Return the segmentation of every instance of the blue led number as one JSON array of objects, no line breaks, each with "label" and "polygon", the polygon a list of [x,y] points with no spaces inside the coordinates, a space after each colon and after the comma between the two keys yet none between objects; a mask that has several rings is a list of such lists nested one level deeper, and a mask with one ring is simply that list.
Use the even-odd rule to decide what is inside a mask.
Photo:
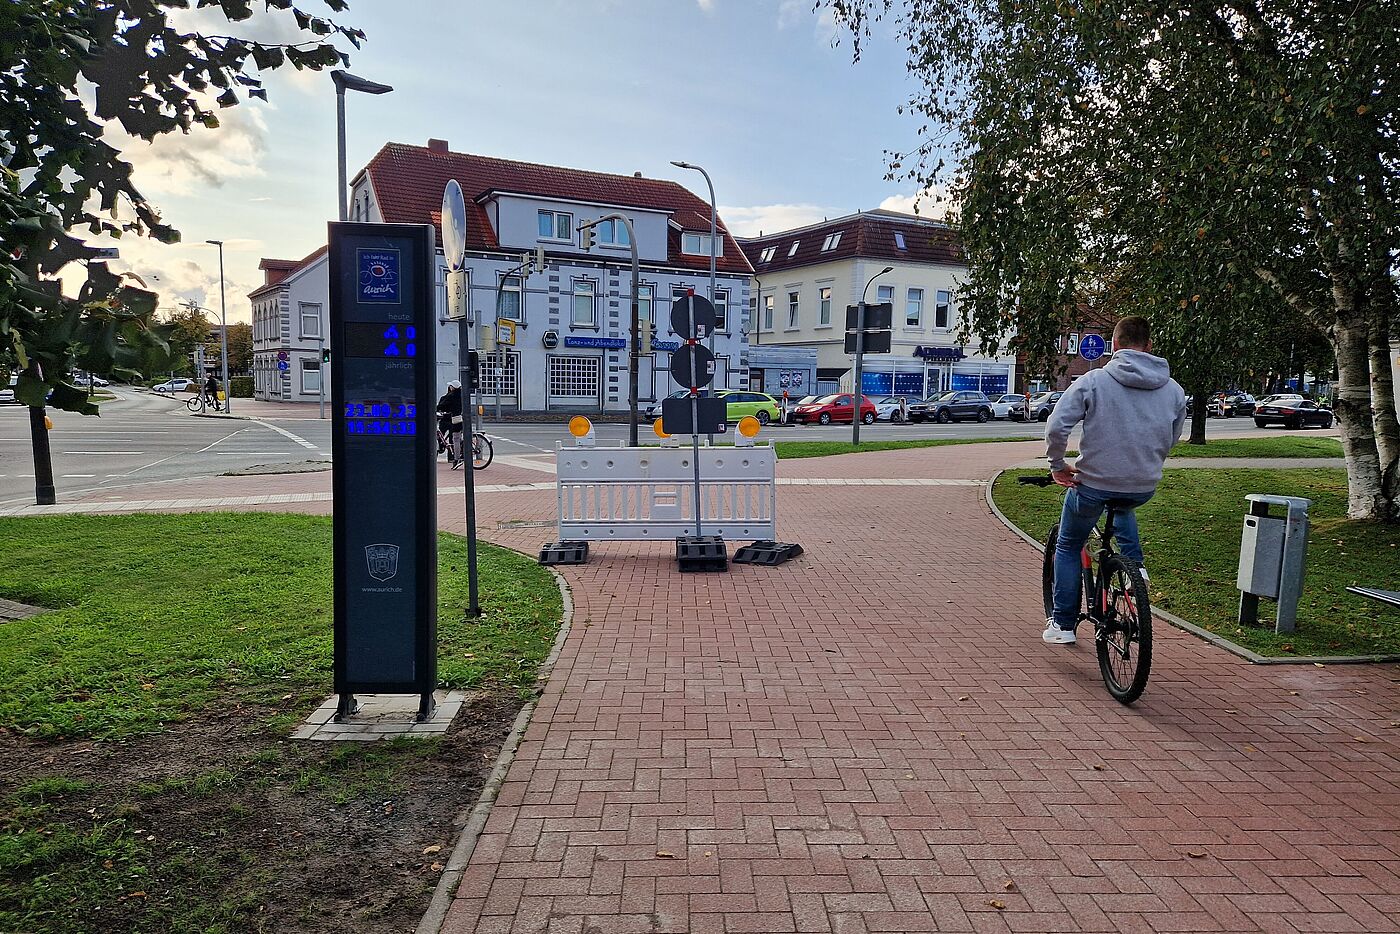
[{"label": "blue led number", "polygon": [[362,403],[346,402],[344,416],[347,435],[382,436],[416,436],[416,404],[396,404],[376,402]]},{"label": "blue led number", "polygon": [[[405,325],[401,328],[396,325],[390,325],[385,330],[382,336],[386,342],[383,351],[385,357],[396,357],[400,356],[411,357],[416,357],[416,327],[409,325]],[[400,342],[406,342],[401,348]]]}]

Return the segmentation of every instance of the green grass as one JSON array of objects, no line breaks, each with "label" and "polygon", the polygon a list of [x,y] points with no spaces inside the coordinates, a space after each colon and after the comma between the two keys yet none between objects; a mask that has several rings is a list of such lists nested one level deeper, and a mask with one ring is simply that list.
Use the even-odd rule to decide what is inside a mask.
[{"label": "green grass", "polygon": [[[329,518],[286,515],[198,514],[0,519],[0,595],[55,611],[0,626],[0,725],[31,736],[112,738],[151,731],[203,709],[230,692],[252,703],[273,702],[288,694],[310,697],[330,694],[331,623],[331,527]],[[526,556],[482,544],[479,563],[487,615],[469,625],[462,620],[466,602],[465,541],[440,535],[439,612],[439,675],[443,686],[509,685],[523,690],[533,685],[539,663],[547,656],[561,613],[561,598],[551,576]]]},{"label": "green grass", "polygon": [[968,438],[944,439],[888,440],[861,442],[857,447],[846,441],[780,441],[774,443],[778,459],[821,457],[844,454],[970,444],[1027,441],[1039,439],[1019,437],[972,437]]},{"label": "green grass", "polygon": [[1172,457],[1296,458],[1338,458],[1343,456],[1342,444],[1337,439],[1328,437],[1303,437],[1291,435],[1282,435],[1275,437],[1258,437],[1223,439],[1209,439],[1205,445],[1194,445],[1183,442],[1176,444],[1171,451]]},{"label": "green grass", "polygon": [[[1347,477],[1342,469],[1169,469],[1155,498],[1138,510],[1154,605],[1267,656],[1381,654],[1400,653],[1400,611],[1345,592],[1345,586],[1356,584],[1386,586],[1400,579],[1400,528],[1345,519]],[[1243,629],[1237,623],[1238,595],[1235,582],[1246,493],[1254,492],[1306,497],[1313,500],[1307,569],[1295,633],[1274,635],[1271,620],[1264,629]],[[993,492],[995,502],[1011,521],[1042,542],[1050,526],[1059,519],[1061,497],[1053,491],[1016,484],[1015,476],[1043,471],[1008,471],[999,478]],[[1261,616],[1273,613],[1273,603],[1261,603]]]}]

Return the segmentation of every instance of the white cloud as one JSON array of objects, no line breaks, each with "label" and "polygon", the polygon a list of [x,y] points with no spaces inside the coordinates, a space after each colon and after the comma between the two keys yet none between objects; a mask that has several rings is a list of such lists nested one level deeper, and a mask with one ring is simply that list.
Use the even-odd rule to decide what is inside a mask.
[{"label": "white cloud", "polygon": [[160,136],[150,143],[127,136],[112,124],[105,134],[132,164],[137,188],[145,194],[191,194],[203,189],[221,187],[230,179],[257,177],[265,174],[261,162],[267,150],[268,129],[264,117],[257,107],[245,103],[235,107],[217,110],[221,125],[214,130],[196,126],[187,134],[176,132]]},{"label": "white cloud", "polygon": [[786,29],[795,25],[802,19],[803,15],[811,11],[812,7],[811,0],[779,0],[777,22],[779,29]]},{"label": "white cloud", "polygon": [[879,203],[879,208],[909,214],[914,214],[934,220],[946,220],[950,215],[955,213],[955,208],[950,199],[946,186],[934,185],[923,189],[913,194],[889,196]]},{"label": "white cloud", "polygon": [[713,13],[715,6],[715,0],[697,0],[697,4],[702,12],[708,14]]},{"label": "white cloud", "polygon": [[760,232],[768,234],[819,222],[828,217],[841,213],[815,204],[772,204],[751,206],[719,206],[718,210],[730,232],[736,236],[747,237],[759,236]]}]

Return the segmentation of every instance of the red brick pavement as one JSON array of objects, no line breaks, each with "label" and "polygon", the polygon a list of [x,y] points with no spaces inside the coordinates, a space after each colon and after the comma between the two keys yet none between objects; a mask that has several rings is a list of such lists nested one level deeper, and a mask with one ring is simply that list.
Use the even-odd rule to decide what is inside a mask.
[{"label": "red brick pavement", "polygon": [[[1295,931],[1400,931],[1400,679],[1394,666],[1253,666],[1170,627],[1159,625],[1152,683],[1137,706],[1121,708],[1102,689],[1090,644],[1054,649],[1039,642],[1038,555],[989,515],[979,486],[780,486],[779,531],[808,553],[782,568],[735,567],[727,575],[681,576],[662,545],[612,543],[596,548],[590,565],[565,570],[576,603],[572,630],[459,889],[444,930],[455,934],[498,932]],[[783,477],[981,477],[1035,453],[1031,445],[981,445],[782,463]],[[503,521],[553,518],[552,493],[492,493],[481,500],[483,535],[528,552],[552,530],[498,526]],[[259,493],[327,487],[327,475],[259,480]],[[538,471],[488,472],[492,482],[540,482]],[[461,530],[461,519],[440,499],[441,524]]]}]

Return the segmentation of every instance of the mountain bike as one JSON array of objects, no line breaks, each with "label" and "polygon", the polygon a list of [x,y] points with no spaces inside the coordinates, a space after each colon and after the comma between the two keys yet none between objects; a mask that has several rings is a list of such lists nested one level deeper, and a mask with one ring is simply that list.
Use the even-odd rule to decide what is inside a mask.
[{"label": "mountain bike", "polygon": [[[1103,527],[1093,529],[1099,546],[1092,550],[1087,542],[1081,554],[1081,593],[1085,610],[1077,619],[1090,621],[1094,624],[1096,650],[1101,674],[1110,695],[1123,704],[1131,704],[1141,696],[1148,681],[1152,655],[1152,614],[1142,566],[1114,549],[1114,523],[1118,514],[1135,506],[1119,500],[1109,500]],[[1044,608],[1047,619],[1054,616],[1054,563],[1059,527],[1057,523],[1050,528],[1044,553],[1042,577]],[[1056,485],[1051,475],[1018,477],[1018,483],[1044,487]]]}]

